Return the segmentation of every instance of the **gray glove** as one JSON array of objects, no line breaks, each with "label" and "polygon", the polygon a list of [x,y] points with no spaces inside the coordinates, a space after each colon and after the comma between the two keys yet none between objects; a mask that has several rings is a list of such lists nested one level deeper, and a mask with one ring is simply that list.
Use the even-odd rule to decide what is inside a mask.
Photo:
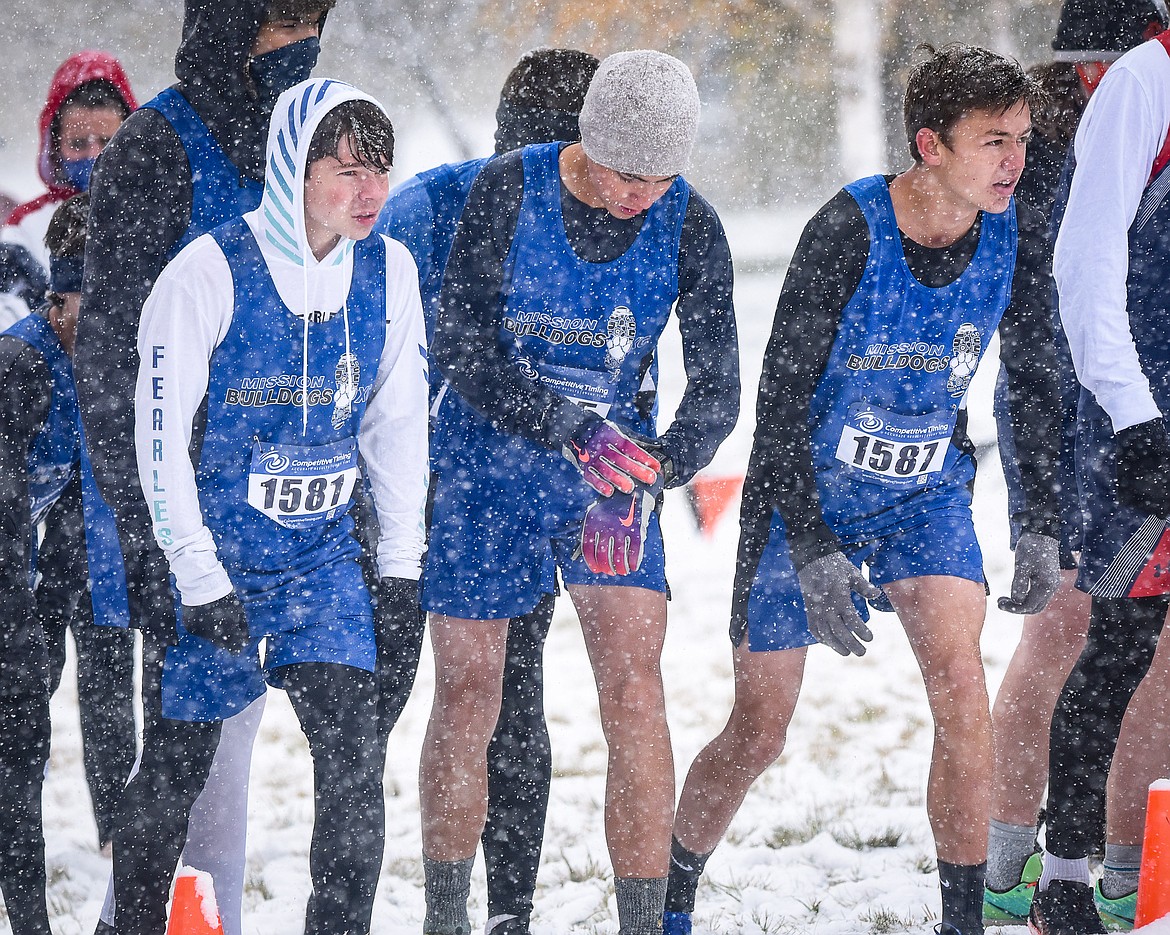
[{"label": "gray glove", "polygon": [[1040,613],[1045,607],[1058,589],[1060,582],[1059,544],[1055,538],[1034,532],[1023,532],[1018,539],[1015,551],[1015,566],[1010,598],[1002,597],[997,601],[999,609],[1007,612],[1028,615]]},{"label": "gray glove", "polygon": [[857,567],[841,552],[835,552],[810,562],[798,571],[799,584],[804,601],[808,626],[811,633],[817,640],[844,656],[852,654],[864,655],[866,650],[862,643],[872,640],[872,634],[858,612],[852,600],[852,593],[856,592],[867,600],[878,600],[882,595],[881,589],[868,581]]}]

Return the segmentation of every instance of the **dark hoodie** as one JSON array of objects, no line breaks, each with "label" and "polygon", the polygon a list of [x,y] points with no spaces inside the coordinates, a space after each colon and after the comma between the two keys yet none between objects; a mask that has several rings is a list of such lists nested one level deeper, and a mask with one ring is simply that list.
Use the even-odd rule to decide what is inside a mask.
[{"label": "dark hoodie", "polygon": [[[192,215],[191,169],[182,143],[167,119],[148,106],[130,115],[101,156],[93,174],[82,306],[74,365],[79,397],[95,474],[103,494],[117,513],[124,550],[148,548],[153,544],[145,504],[139,485],[133,445],[133,404],[137,367],[135,344],[141,308],[172,249],[186,232]],[[176,89],[188,100],[244,179],[262,182],[269,113],[261,108],[247,68],[251,51],[268,5],[267,0],[186,0],[182,41],[175,59]]]}]

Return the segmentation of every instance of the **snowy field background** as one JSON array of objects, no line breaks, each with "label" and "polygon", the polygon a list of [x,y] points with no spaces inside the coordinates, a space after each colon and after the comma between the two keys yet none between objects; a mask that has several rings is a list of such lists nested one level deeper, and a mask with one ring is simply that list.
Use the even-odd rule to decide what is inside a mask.
[{"label": "snowy field background", "polygon": [[[755,786],[712,861],[699,892],[696,932],[758,935],[930,932],[939,912],[937,878],[924,801],[932,734],[924,690],[902,629],[892,615],[876,615],[872,648],[864,658],[843,659],[826,649],[814,647],[786,752]],[[593,685],[577,623],[568,600],[560,603],[546,649],[546,692],[556,768],[532,931],[541,935],[573,931],[606,935],[617,932],[611,877],[601,821],[605,757]],[[710,539],[699,534],[682,493],[668,495],[663,523],[668,538],[668,574],[674,591],[663,663],[679,784],[694,754],[720,729],[731,707],[732,686],[727,623],[737,532],[734,508],[727,513]],[[302,931],[312,804],[311,764],[305,744],[283,692],[271,692],[255,755],[250,808],[245,930],[250,935],[282,935]],[[58,935],[90,935],[100,906],[109,864],[98,854],[82,770],[72,663],[53,703],[54,741],[45,797],[50,907]],[[740,423],[707,472],[713,476],[742,474],[750,446],[760,365],[786,260],[811,208],[784,214],[729,216],[726,220],[739,271],[736,290],[745,395]],[[433,687],[433,663],[425,649],[415,691],[392,738],[386,774],[387,842],[372,931],[379,935],[420,932],[423,909],[416,766]],[[982,451],[975,516],[993,597],[1007,592],[1011,570],[1004,492],[989,412],[996,360],[993,347],[972,388],[972,435]],[[1019,621],[997,610],[991,599],[983,644],[992,694],[1018,637]],[[664,411],[671,411],[682,389],[679,344],[676,331],[667,337],[662,362]],[[482,862],[473,879],[471,918],[477,929],[486,919]]]}]

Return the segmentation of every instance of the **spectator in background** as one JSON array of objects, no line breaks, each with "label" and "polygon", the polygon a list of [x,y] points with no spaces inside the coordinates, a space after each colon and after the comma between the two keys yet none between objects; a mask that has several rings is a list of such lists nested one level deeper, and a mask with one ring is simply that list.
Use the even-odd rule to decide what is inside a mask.
[{"label": "spectator in background", "polygon": [[[80,51],[61,63],[52,79],[38,125],[38,172],[47,189],[43,194],[14,208],[0,229],[0,242],[22,247],[47,276],[50,258],[44,239],[56,207],[71,197],[88,189],[90,173],[99,154],[137,104],[123,68],[117,59],[103,51]],[[17,254],[0,252],[0,286],[10,304],[15,295],[21,305],[10,305],[6,313],[18,318],[43,300],[43,291],[31,301],[6,267],[22,258]]]}]

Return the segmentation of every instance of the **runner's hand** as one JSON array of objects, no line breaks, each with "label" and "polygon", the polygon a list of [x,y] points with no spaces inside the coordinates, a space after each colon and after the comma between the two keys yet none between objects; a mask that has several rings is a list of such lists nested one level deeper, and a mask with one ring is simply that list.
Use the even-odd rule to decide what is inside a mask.
[{"label": "runner's hand", "polygon": [[604,421],[590,421],[562,447],[563,456],[580,469],[585,480],[604,497],[610,497],[616,490],[627,494],[632,493],[638,484],[649,486],[658,481],[661,467],[659,461],[611,423]]},{"label": "runner's hand", "polygon": [[237,596],[233,593],[206,604],[181,607],[181,621],[183,629],[189,634],[199,637],[228,652],[238,656],[247,646],[250,639],[248,625],[243,607]]},{"label": "runner's hand", "polygon": [[1000,597],[997,602],[1000,610],[1012,613],[1030,615],[1040,613],[1052,598],[1060,584],[1059,542],[1054,538],[1046,535],[1030,532],[1022,532],[1015,548],[1015,566],[1010,598]]},{"label": "runner's hand", "polygon": [[1170,439],[1161,419],[1144,422],[1117,432],[1118,448],[1116,463],[1116,475],[1118,498],[1121,503],[1142,513],[1162,518],[1170,518]]},{"label": "runner's hand", "polygon": [[858,612],[851,596],[855,592],[868,600],[879,600],[882,590],[868,581],[857,567],[842,552],[835,552],[810,562],[797,572],[810,632],[820,642],[828,646],[841,655],[865,655],[866,649],[862,643],[872,641],[872,634]]},{"label": "runner's hand", "polygon": [[587,509],[582,526],[581,541],[581,554],[593,574],[626,575],[637,571],[642,562],[650,517],[655,508],[657,499],[663,488],[660,480],[648,488],[639,486],[633,493],[602,497]]}]

